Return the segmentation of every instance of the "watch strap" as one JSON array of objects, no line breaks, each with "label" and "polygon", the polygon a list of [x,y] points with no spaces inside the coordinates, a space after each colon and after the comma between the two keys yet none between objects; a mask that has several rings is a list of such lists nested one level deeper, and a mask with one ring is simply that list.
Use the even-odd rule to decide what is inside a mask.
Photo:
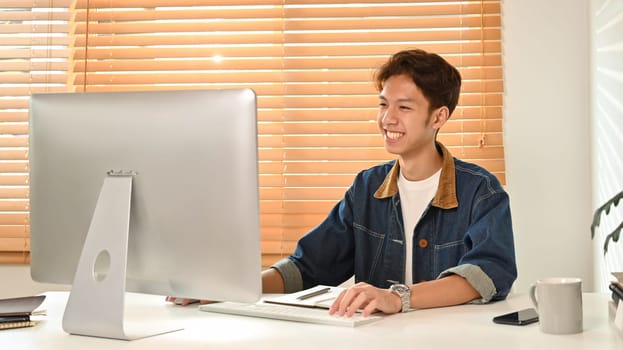
[{"label": "watch strap", "polygon": [[401,312],[407,312],[410,308],[411,293],[411,289],[407,285],[403,284],[394,284],[389,287],[390,291],[400,297],[401,302],[402,306],[401,308]]}]

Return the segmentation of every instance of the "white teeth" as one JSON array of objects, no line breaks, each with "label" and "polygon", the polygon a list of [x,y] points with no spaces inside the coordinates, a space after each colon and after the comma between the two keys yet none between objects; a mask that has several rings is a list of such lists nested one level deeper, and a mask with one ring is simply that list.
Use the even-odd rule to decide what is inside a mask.
[{"label": "white teeth", "polygon": [[396,132],[386,131],[387,138],[394,139],[394,140],[400,138],[403,134],[404,133]]}]

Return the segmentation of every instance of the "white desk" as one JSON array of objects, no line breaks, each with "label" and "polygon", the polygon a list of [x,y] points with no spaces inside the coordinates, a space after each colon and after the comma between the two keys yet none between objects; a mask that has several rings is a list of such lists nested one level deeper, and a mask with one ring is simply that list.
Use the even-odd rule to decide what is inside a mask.
[{"label": "white desk", "polygon": [[198,312],[196,306],[180,307],[165,303],[163,297],[141,296],[138,303],[155,309],[169,319],[183,324],[184,330],[129,342],[125,341],[70,335],[65,333],[61,327],[62,315],[67,297],[67,292],[49,292],[42,307],[48,309],[48,315],[36,327],[0,331],[0,349],[22,350],[61,349],[186,349],[285,349],[292,350],[307,349],[322,350],[340,348],[373,349],[377,350],[414,348],[425,349],[493,349],[498,350],[527,349],[531,350],[574,349],[623,349],[623,337],[616,332],[608,319],[608,294],[584,294],[584,333],[572,335],[551,335],[540,333],[537,323],[520,327],[494,324],[491,319],[496,315],[531,306],[526,294],[511,296],[506,301],[485,305],[469,305],[427,310],[419,310],[404,314],[392,315],[383,320],[355,328],[337,327]]}]

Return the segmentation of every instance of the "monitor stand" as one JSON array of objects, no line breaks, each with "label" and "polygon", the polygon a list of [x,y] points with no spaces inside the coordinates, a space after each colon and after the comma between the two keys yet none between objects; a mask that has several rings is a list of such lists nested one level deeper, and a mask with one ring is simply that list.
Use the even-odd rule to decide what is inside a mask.
[{"label": "monitor stand", "polygon": [[132,183],[134,172],[109,171],[102,186],[79,261],[63,319],[63,329],[71,334],[128,340],[138,339],[181,329],[154,329],[152,322],[139,322],[125,319],[124,314],[126,303],[126,274]]}]

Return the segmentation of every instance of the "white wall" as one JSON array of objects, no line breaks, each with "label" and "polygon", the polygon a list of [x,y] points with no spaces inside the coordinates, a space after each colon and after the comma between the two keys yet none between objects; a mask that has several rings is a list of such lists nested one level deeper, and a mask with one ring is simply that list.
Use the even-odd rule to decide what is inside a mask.
[{"label": "white wall", "polygon": [[[591,47],[592,97],[593,195],[593,208],[597,208],[614,195],[623,190],[623,34],[623,0],[591,0]],[[609,273],[613,271],[623,271],[623,242],[610,244],[608,252],[604,257],[602,248],[605,236],[616,228],[623,220],[623,201],[607,215],[602,215],[602,221],[595,239],[595,281],[599,290],[606,291],[608,283],[612,279]]]},{"label": "white wall", "polygon": [[30,276],[30,268],[26,265],[0,265],[0,292],[0,298],[5,298],[29,295],[35,295],[46,291],[55,290],[67,290],[67,286],[53,285],[49,285],[33,282]]},{"label": "white wall", "polygon": [[583,278],[584,290],[593,290],[593,266],[590,236],[591,196],[589,98],[589,45],[588,0],[506,0],[502,2],[503,20],[503,56],[505,80],[504,121],[507,185],[511,200],[519,274],[515,287],[516,292],[526,292],[531,283],[540,278],[550,276],[575,276]]},{"label": "white wall", "polygon": [[[593,290],[593,259],[589,231],[591,210],[591,186],[589,128],[589,0],[503,0],[503,40],[505,80],[505,145],[507,164],[507,186],[511,199],[516,240],[519,277],[515,285],[515,291],[524,293],[535,279],[547,276],[578,276],[584,279],[585,290]],[[0,281],[14,281],[0,287],[0,295],[10,293],[27,293],[40,290],[41,286],[30,281],[28,267],[0,266]]]}]

